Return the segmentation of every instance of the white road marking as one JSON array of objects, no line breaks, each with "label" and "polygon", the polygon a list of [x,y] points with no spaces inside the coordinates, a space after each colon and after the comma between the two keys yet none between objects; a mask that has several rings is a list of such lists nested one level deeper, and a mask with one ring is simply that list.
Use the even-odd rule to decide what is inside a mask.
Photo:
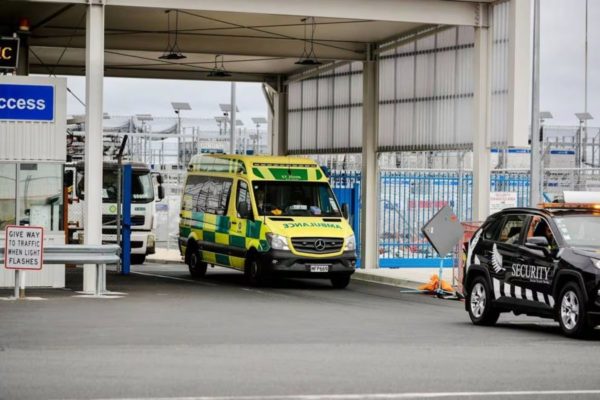
[{"label": "white road marking", "polygon": [[391,400],[414,399],[434,399],[439,398],[462,397],[476,398],[485,397],[505,397],[546,396],[589,395],[600,395],[600,389],[595,390],[551,390],[537,391],[533,390],[515,391],[466,392],[434,392],[383,394],[335,394],[313,395],[253,396],[225,396],[175,397],[139,398],[101,399],[96,400]]},{"label": "white road marking", "polygon": [[165,275],[151,273],[137,272],[130,272],[131,274],[135,274],[144,276],[148,276],[161,278],[187,282],[191,283],[200,284],[208,286],[217,286],[219,285],[203,281],[199,281],[190,279],[181,278]]}]

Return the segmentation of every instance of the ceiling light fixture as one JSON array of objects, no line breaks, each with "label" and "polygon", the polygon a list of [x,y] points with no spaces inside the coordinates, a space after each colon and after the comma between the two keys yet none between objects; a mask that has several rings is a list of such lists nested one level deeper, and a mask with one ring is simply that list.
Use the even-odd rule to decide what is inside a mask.
[{"label": "ceiling light fixture", "polygon": [[[215,57],[213,69],[209,72],[208,77],[218,77],[216,78],[228,77],[233,76],[225,69],[224,64],[224,57],[221,55],[216,55]],[[221,59],[221,65],[219,66],[218,64],[218,60],[219,56]]]},{"label": "ceiling light fixture", "polygon": [[[322,64],[317,58],[314,49],[314,36],[316,29],[316,23],[314,17],[308,17],[301,20],[304,24],[304,48],[299,60],[295,62],[295,64],[309,66]],[[310,39],[307,39],[307,25],[310,21],[311,31]],[[307,50],[307,42],[309,46]]]},{"label": "ceiling light fixture", "polygon": [[[167,47],[163,55],[159,57],[159,59],[168,60],[178,60],[187,58],[181,51],[178,44],[178,24],[179,10],[168,10],[164,12],[167,14],[168,26],[168,42]],[[171,46],[171,38],[170,17],[171,11],[175,11],[175,27],[174,40]]]}]

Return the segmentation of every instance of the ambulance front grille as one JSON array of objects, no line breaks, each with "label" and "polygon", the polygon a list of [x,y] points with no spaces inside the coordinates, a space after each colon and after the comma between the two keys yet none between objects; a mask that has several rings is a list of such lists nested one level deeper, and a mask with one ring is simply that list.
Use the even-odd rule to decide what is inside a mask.
[{"label": "ambulance front grille", "polygon": [[293,246],[296,251],[306,253],[320,254],[333,253],[339,252],[342,248],[343,244],[343,238],[322,238],[308,237],[306,238],[292,238],[291,241]]}]

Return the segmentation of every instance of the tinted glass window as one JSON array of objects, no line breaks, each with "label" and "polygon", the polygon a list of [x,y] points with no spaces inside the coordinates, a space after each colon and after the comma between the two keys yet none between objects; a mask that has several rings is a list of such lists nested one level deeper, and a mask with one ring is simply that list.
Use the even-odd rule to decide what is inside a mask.
[{"label": "tinted glass window", "polygon": [[232,183],[232,179],[202,176],[189,176],[187,180],[184,195],[191,196],[191,211],[196,212],[204,212],[212,214],[221,215],[226,214],[228,201],[230,195]]},{"label": "tinted glass window", "polygon": [[525,215],[514,215],[508,216],[504,219],[503,225],[498,236],[497,241],[512,244],[518,243],[521,233],[524,229],[527,216]]},{"label": "tinted glass window", "polygon": [[501,223],[502,223],[503,219],[497,219],[486,226],[485,231],[483,235],[484,239],[489,240],[495,240],[497,236],[499,229]]}]

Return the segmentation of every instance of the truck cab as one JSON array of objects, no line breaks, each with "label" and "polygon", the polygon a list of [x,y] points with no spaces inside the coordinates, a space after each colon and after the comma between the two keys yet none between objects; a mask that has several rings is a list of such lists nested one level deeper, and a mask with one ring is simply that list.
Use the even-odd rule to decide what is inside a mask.
[{"label": "truck cab", "polygon": [[[151,169],[144,163],[131,163],[133,171],[131,207],[131,264],[140,264],[144,262],[147,255],[155,253],[155,230],[156,226],[155,211],[155,187]],[[83,216],[85,201],[85,186],[84,165],[82,161],[66,167],[66,178],[69,195],[68,221],[69,225],[69,239],[71,243],[82,243],[84,225]],[[114,162],[104,162],[103,166],[102,213],[102,243],[117,243],[118,171],[118,164]],[[158,200],[161,200],[162,190],[158,189]]]}]

